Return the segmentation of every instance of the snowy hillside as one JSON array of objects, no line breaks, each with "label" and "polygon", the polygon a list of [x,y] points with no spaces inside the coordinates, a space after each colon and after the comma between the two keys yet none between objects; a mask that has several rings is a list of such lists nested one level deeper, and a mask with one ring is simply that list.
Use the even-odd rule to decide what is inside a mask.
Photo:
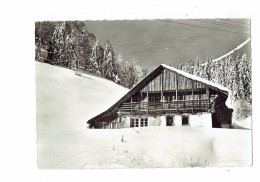
[{"label": "snowy hillside", "polygon": [[108,108],[116,100],[120,98],[129,90],[116,84],[111,81],[90,75],[84,74],[80,77],[75,75],[74,71],[67,69],[38,62],[36,62],[36,82],[37,104],[37,118],[40,122],[40,125],[62,128],[78,129],[86,128],[86,121]]},{"label": "snowy hillside", "polygon": [[[38,154],[40,157],[38,158],[39,166],[46,167],[50,167],[49,165],[45,165],[46,159],[48,164],[49,156],[53,155],[49,147],[59,147],[59,142],[55,144],[54,139],[58,136],[70,136],[65,132],[68,130],[72,131],[77,130],[86,130],[86,121],[96,115],[108,108],[114,101],[118,99],[128,91],[128,90],[108,80],[90,75],[83,75],[80,77],[75,75],[74,71],[67,69],[38,62],[35,62],[36,66],[36,89],[37,131],[37,136]],[[74,144],[77,145],[77,141],[73,141],[73,144],[68,143],[69,147]],[[41,160],[41,156],[45,158]],[[64,132],[66,133],[59,133]]]},{"label": "snowy hillside", "polygon": [[185,167],[226,166],[245,166],[251,164],[251,130],[233,129],[210,129],[187,127],[151,127],[140,129],[125,128],[127,129],[99,130],[86,129],[86,121],[92,117],[102,112],[128,91],[128,90],[108,80],[85,74],[82,77],[76,76],[72,70],[57,67],[42,63],[36,62],[36,71],[37,131],[37,144],[38,168],[124,168],[135,167],[139,168],[148,167]]}]

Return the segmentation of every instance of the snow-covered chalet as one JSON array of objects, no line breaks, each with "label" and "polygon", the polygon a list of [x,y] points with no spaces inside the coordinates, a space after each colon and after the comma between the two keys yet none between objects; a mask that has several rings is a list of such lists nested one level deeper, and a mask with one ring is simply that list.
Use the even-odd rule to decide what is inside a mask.
[{"label": "snow-covered chalet", "polygon": [[119,100],[107,110],[91,119],[87,121],[87,122],[91,128],[104,128],[109,129],[133,127],[166,126],[180,126],[185,125],[203,127],[209,127],[218,128],[230,126],[233,110],[227,107],[226,102],[229,96],[229,89],[209,81],[169,66],[161,64],[140,81]]}]

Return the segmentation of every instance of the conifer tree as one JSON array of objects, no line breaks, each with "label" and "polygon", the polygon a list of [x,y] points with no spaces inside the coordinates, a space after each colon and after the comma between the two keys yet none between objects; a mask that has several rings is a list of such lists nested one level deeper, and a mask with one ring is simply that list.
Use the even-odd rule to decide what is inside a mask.
[{"label": "conifer tree", "polygon": [[53,47],[53,59],[54,57],[53,63],[59,64],[63,61],[64,55],[64,54],[65,36],[64,38],[65,30],[65,22],[61,23],[59,23],[55,25],[55,27],[54,32],[52,37]]},{"label": "conifer tree", "polygon": [[113,80],[115,80],[118,74],[117,73],[115,67],[116,69],[115,61],[115,57],[113,49],[111,43],[107,40],[104,47],[103,63],[102,68],[102,73],[106,79],[107,78]]},{"label": "conifer tree", "polygon": [[[230,79],[229,77],[230,81],[230,85],[232,92],[232,98],[233,96],[232,100],[235,101],[239,99],[240,98],[239,83],[238,74],[237,65],[237,61],[236,61],[235,61],[232,56],[231,58],[229,67],[230,69],[230,75],[229,73]],[[237,57],[237,60],[238,60],[239,57]]]},{"label": "conifer tree", "polygon": [[[47,52],[49,48],[50,50],[52,37],[54,31],[54,27],[55,27],[54,23],[49,22],[45,21],[46,22],[36,22],[35,25],[35,40],[36,52],[35,57],[36,55],[36,60],[39,60],[42,53],[42,51],[44,48]],[[48,63],[48,60],[44,60],[47,61]]]},{"label": "conifer tree", "polygon": [[238,67],[239,71],[239,77],[240,85],[241,95],[242,99],[244,99],[250,102],[251,102],[251,64],[250,60],[248,60],[246,53],[241,57],[240,63]]},{"label": "conifer tree", "polygon": [[200,60],[198,59],[197,58],[194,64],[193,74],[196,76],[200,76],[201,70]]},{"label": "conifer tree", "polygon": [[225,67],[225,60],[223,59],[222,58],[219,62],[219,69],[218,78],[218,82],[219,84],[224,86],[225,87],[226,87],[226,83],[225,70],[226,70]]},{"label": "conifer tree", "polygon": [[103,52],[104,51],[100,52],[100,47],[101,47],[99,43],[98,39],[97,39],[92,49],[92,50],[89,63],[90,65],[87,66],[91,68],[91,70],[93,70],[95,72],[101,71],[101,65],[103,58]]}]

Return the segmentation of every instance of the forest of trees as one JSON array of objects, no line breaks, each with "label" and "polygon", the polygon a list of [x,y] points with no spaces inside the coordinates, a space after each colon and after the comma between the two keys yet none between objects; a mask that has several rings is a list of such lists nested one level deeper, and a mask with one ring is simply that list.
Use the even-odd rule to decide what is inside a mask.
[{"label": "forest of trees", "polygon": [[175,65],[175,67],[189,73],[200,77],[221,85],[227,88],[231,91],[231,97],[233,108],[235,109],[234,116],[237,119],[244,119],[251,115],[252,107],[251,109],[252,98],[251,75],[251,58],[248,58],[246,52],[241,56],[238,54],[235,59],[233,53],[222,59],[217,61],[213,61],[211,59],[204,61],[198,59],[195,61],[191,61],[193,60],[188,61],[184,64],[180,65]]},{"label": "forest of trees", "polygon": [[242,56],[238,55],[235,59],[232,54],[225,58],[221,60],[215,61],[214,62],[210,59],[206,61],[199,60],[193,61],[188,61],[184,64],[180,65],[175,65],[175,67],[189,73],[200,77],[221,85],[229,89],[232,93],[232,101],[235,101],[241,99],[251,102],[251,58],[248,58],[246,52]]},{"label": "forest of trees", "polygon": [[[86,71],[101,75],[101,76],[111,80],[125,87],[130,88],[142,78],[143,74],[141,67],[137,63],[135,56],[129,60],[124,60],[121,54],[116,57],[111,44],[108,39],[102,46],[93,33],[89,33],[84,22],[77,21],[55,22],[45,22],[35,22],[35,43],[36,49],[35,60],[39,61],[43,61],[47,63],[68,68],[74,70]],[[46,56],[44,57],[44,52],[46,52]]]},{"label": "forest of trees", "polygon": [[[149,72],[147,69],[143,69],[136,63],[138,62],[134,56],[129,60],[124,60],[120,54],[116,57],[111,44],[108,39],[102,46],[94,34],[88,32],[85,23],[78,21],[67,21],[65,22],[35,22],[35,31],[36,61],[43,61],[55,65],[66,67],[70,69],[77,70],[86,71],[101,75],[101,76],[111,80],[125,87],[130,88],[134,85]],[[247,112],[243,115],[249,115],[251,111],[252,92],[251,85],[251,53],[249,58],[245,52],[243,55],[237,55],[236,57],[232,54],[220,60],[213,62],[211,59],[204,61],[198,59],[194,61],[190,60],[181,65],[171,65],[189,73],[206,79],[224,86],[231,90],[233,104],[238,106],[243,109],[238,111],[238,113]],[[42,60],[43,51],[47,52],[47,56]]]}]

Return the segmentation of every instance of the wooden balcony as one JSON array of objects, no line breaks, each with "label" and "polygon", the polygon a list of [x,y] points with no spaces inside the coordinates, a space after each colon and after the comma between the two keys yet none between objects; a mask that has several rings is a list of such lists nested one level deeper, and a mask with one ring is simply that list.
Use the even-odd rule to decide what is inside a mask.
[{"label": "wooden balcony", "polygon": [[120,108],[119,106],[118,112],[121,113],[129,114],[150,113],[156,113],[160,112],[169,113],[174,113],[191,112],[189,113],[196,112],[207,112],[211,105],[208,99],[204,99],[202,100],[177,100],[169,102],[141,102],[123,103]]}]

